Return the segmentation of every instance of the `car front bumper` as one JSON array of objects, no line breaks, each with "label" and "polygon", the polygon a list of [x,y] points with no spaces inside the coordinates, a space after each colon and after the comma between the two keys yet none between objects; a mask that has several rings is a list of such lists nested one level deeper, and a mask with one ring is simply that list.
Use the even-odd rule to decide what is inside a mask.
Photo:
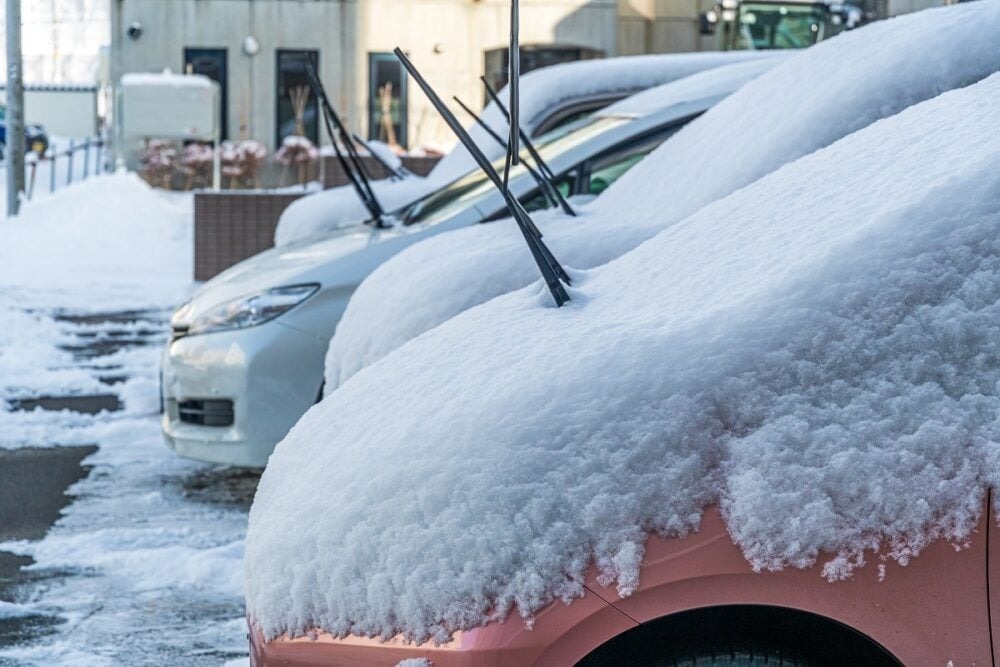
[{"label": "car front bumper", "polygon": [[173,341],[167,348],[162,363],[162,427],[167,444],[181,456],[213,463],[260,468],[265,466],[274,447],[317,399],[322,384],[323,366],[327,342],[275,320],[256,327],[184,337]]}]

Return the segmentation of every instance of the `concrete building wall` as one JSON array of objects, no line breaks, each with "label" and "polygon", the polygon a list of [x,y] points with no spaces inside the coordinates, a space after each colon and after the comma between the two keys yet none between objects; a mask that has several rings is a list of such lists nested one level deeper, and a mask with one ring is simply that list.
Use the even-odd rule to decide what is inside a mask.
[{"label": "concrete building wall", "polygon": [[[484,73],[485,51],[507,45],[509,2],[502,0],[112,0],[112,81],[129,72],[184,71],[184,48],[224,48],[227,52],[228,82],[228,123],[230,139],[255,138],[273,147],[275,132],[276,49],[318,49],[321,55],[320,72],[332,100],[352,130],[367,133],[369,97],[368,54],[403,48],[445,100],[456,94],[476,109],[482,106],[483,92],[477,78]],[[525,44],[569,44],[599,49],[611,57],[618,53],[617,0],[522,0],[521,40]],[[408,86],[408,144],[449,144],[454,140],[417,87]],[[260,52],[253,57],[244,53],[243,42],[250,35],[259,42]],[[127,36],[129,25],[139,23],[143,32],[136,40]]]},{"label": "concrete building wall", "polygon": [[[478,78],[485,72],[485,51],[505,47],[509,38],[509,2],[505,0],[438,0],[430,2],[387,0],[367,0],[359,3],[357,61],[360,65],[350,115],[361,120],[360,126],[367,131],[368,77],[368,53],[389,52],[396,46],[402,48],[443,99],[449,100],[454,94],[474,108],[481,108],[484,92]],[[570,44],[598,49],[610,56],[617,55],[616,17],[618,0],[523,0],[520,37],[523,44]],[[410,85],[408,99],[410,144],[450,143],[455,140],[416,85]]]},{"label": "concrete building wall", "polygon": [[[319,68],[332,99],[343,103],[344,82],[353,83],[354,61],[353,27],[357,5],[351,2],[315,0],[113,0],[114,6],[112,28],[112,80],[117,81],[122,74],[130,72],[158,72],[168,68],[175,72],[184,72],[184,48],[217,48],[226,50],[228,89],[227,100],[229,137],[233,139],[254,138],[274,147],[276,102],[276,53],[278,49],[317,49],[320,55]],[[256,39],[260,50],[254,55],[244,52],[244,41],[249,37]],[[128,36],[128,27],[135,24],[142,25],[142,33],[136,40]]]}]

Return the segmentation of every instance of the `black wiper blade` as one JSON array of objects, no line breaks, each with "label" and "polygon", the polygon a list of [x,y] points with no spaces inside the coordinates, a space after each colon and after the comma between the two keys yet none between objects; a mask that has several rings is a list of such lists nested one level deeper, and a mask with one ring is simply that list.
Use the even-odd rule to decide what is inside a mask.
[{"label": "black wiper blade", "polygon": [[[305,59],[304,68],[311,87],[319,102],[324,119],[325,126],[338,161],[362,202],[372,216],[370,222],[377,227],[385,227],[384,211],[361,170],[361,166],[341,120],[330,103],[311,57]],[[338,137],[343,140],[350,162],[345,158],[338,142]]]},{"label": "black wiper blade", "polygon": [[[536,182],[546,199],[554,206],[559,206],[559,200],[552,192],[554,185],[527,162],[522,160],[523,165]],[[453,100],[495,141],[505,150],[509,150],[509,144],[456,96],[453,96]]]},{"label": "black wiper blade", "polygon": [[386,172],[394,180],[401,180],[411,174],[403,167],[397,168],[393,167],[380,156],[371,146],[368,142],[364,140],[356,134],[351,135],[355,142],[364,147],[369,153],[372,158],[381,165]]},{"label": "black wiper blade", "polygon": [[[576,213],[555,185],[555,175],[538,152],[525,131],[518,125],[516,133],[541,172],[549,182],[554,195],[557,199],[560,206],[565,214],[576,217]],[[511,127],[513,132],[513,127],[511,114],[500,99],[497,93],[484,76],[480,78],[490,98],[498,107]]]},{"label": "black wiper blade", "polygon": [[515,197],[504,187],[501,178],[492,165],[448,108],[398,46],[394,52],[407,71],[417,83],[444,120],[486,175],[500,191],[511,214],[517,223],[545,282],[557,305],[561,306],[570,300],[563,283],[570,284],[569,277],[542,240],[540,233]]}]

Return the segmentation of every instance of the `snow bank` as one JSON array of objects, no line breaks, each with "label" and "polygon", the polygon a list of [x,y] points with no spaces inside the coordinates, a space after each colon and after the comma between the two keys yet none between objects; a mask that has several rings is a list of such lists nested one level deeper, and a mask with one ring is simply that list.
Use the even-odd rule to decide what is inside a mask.
[{"label": "snow bank", "polygon": [[[726,99],[673,137],[572,220],[551,212],[535,218],[557,256],[571,267],[588,268],[607,262],[707,204],[754,181],[781,166],[877,120],[948,89],[963,86],[1000,69],[996,46],[1000,36],[1000,4],[974,3],[880,22],[822,43],[778,65]],[[410,247],[379,267],[359,286],[338,326],[326,360],[326,392],[412,338],[472,306],[535,281],[538,274],[514,225],[505,223],[478,226],[436,236]],[[725,73],[717,70],[679,81],[662,90],[694,88],[697,83]],[[643,99],[665,93],[650,91],[618,105],[643,107]],[[725,68],[735,74],[753,63]]]},{"label": "snow bank", "polygon": [[[87,296],[91,293],[102,309],[140,308],[146,305],[181,301],[192,282],[191,195],[156,192],[133,173],[122,172],[92,178],[69,186],[46,198],[24,204],[18,217],[0,222],[0,283],[9,294],[32,293],[32,305],[38,308],[51,304],[42,302],[43,298],[60,307],[95,305]],[[80,280],[87,281],[89,290],[79,290]]]},{"label": "snow bank", "polygon": [[[624,95],[726,64],[772,57],[771,53],[749,52],[733,52],[642,56],[584,61],[553,66],[525,74],[521,81],[521,123],[530,134],[545,119],[552,108],[600,94]],[[370,216],[351,186],[341,186],[294,202],[280,217],[275,234],[275,245],[282,246],[318,233],[365,220]],[[402,181],[379,180],[371,183],[385,211],[399,209],[462,177],[477,167],[465,148],[458,145],[440,161],[426,178],[412,176]],[[504,152],[477,124],[472,124],[468,132],[490,160],[499,158]],[[508,127],[499,109],[490,103],[480,117],[501,135],[505,135]],[[506,100],[507,88],[499,94]]]},{"label": "snow bank", "polygon": [[867,549],[886,543],[891,557],[904,561],[936,537],[962,541],[974,526],[987,485],[998,482],[1000,313],[1000,135],[993,131],[1000,108],[1000,75],[902,111],[786,167],[707,207],[606,266],[576,274],[571,305],[557,310],[539,283],[461,314],[359,374],[307,414],[274,452],[251,510],[246,552],[248,610],[268,636],[320,627],[333,633],[441,638],[517,610],[527,616],[552,600],[577,598],[592,557],[605,581],[627,596],[636,586],[647,530],[673,537],[696,529],[704,506],[719,502],[733,537],[756,568],[807,567],[822,549],[839,555],[824,571],[831,579],[846,575]]}]

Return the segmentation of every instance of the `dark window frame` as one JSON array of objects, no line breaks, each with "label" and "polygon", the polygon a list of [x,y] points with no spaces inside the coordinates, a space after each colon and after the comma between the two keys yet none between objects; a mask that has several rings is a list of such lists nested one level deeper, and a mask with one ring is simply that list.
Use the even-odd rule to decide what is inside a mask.
[{"label": "dark window frame", "polygon": [[189,47],[185,46],[182,54],[184,66],[182,70],[186,73],[191,65],[192,72],[197,74],[202,72],[196,71],[193,66],[194,60],[199,54],[207,56],[212,55],[222,55],[222,82],[210,76],[208,77],[220,84],[220,140],[225,140],[229,138],[228,97],[228,54],[228,47]]},{"label": "dark window frame", "polygon": [[[275,105],[274,126],[275,148],[280,148],[285,135],[282,135],[282,101],[285,96],[282,92],[282,57],[291,54],[300,55],[306,58],[312,58],[316,68],[317,75],[321,75],[320,68],[320,49],[301,49],[281,48],[275,50],[274,101]],[[318,146],[320,142],[319,109],[318,102],[315,95],[311,93],[306,109],[313,108],[314,112],[311,120],[308,118],[304,119],[305,131],[305,136]],[[303,78],[305,76],[303,67]]]},{"label": "dark window frame", "polygon": [[400,88],[399,93],[399,120],[396,139],[398,144],[404,147],[408,146],[408,75],[393,52],[368,52],[368,106],[367,110],[368,138],[373,141],[378,139],[378,127],[375,121],[375,106],[377,98],[378,83],[377,78],[377,65],[378,61],[394,63],[399,69]]}]

